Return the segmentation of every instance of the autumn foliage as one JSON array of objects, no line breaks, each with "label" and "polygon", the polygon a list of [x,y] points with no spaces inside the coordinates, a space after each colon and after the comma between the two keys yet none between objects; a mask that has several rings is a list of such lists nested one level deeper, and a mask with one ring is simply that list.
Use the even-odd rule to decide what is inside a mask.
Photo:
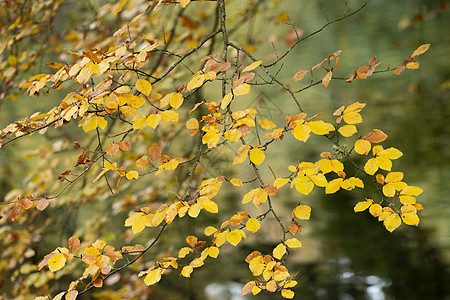
[{"label": "autumn foliage", "polygon": [[[358,99],[325,112],[305,111],[298,95],[308,88],[331,88],[332,84],[347,84],[384,73],[399,75],[406,69],[419,69],[418,56],[425,53],[431,45],[421,45],[397,67],[381,69],[375,55],[362,67],[340,60],[341,51],[334,49],[318,63],[312,62],[310,68],[290,74],[291,82],[282,82],[278,77],[284,58],[304,40],[317,34],[320,30],[304,36],[297,35],[286,49],[268,59],[251,44],[240,42],[234,23],[246,22],[255,1],[249,1],[247,9],[234,15],[228,11],[228,1],[122,1],[109,1],[98,7],[94,16],[93,30],[101,33],[93,36],[83,29],[71,29],[63,33],[64,46],[57,37],[48,37],[50,51],[58,55],[58,62],[47,62],[48,70],[21,81],[22,74],[33,71],[41,52],[25,52],[26,39],[51,33],[46,29],[62,9],[63,1],[44,1],[38,6],[28,7],[25,1],[4,1],[0,3],[11,13],[0,49],[2,69],[2,100],[11,102],[23,92],[34,98],[49,93],[64,92],[59,102],[47,112],[36,112],[3,128],[0,133],[0,154],[18,139],[33,139],[35,135],[53,135],[69,127],[67,134],[57,143],[35,151],[31,154],[40,161],[25,181],[23,188],[9,191],[1,208],[3,226],[21,239],[30,226],[43,214],[50,217],[58,211],[79,205],[107,202],[111,212],[108,216],[96,215],[97,219],[121,219],[124,229],[119,242],[109,241],[87,225],[73,232],[65,244],[61,244],[50,253],[40,254],[30,272],[43,283],[25,291],[14,288],[14,294],[33,293],[43,299],[75,299],[95,288],[101,289],[105,280],[132,267],[137,284],[157,285],[167,273],[176,272],[187,278],[221,254],[224,247],[239,247],[251,235],[263,234],[267,219],[273,218],[279,227],[279,238],[270,252],[256,249],[241,259],[249,267],[248,282],[243,282],[242,295],[264,292],[279,293],[286,299],[294,298],[298,270],[289,269],[289,257],[293,250],[302,246],[302,229],[314,215],[306,197],[285,211],[273,207],[280,190],[291,190],[308,197],[312,193],[334,194],[341,190],[360,190],[365,196],[353,206],[355,212],[367,212],[391,233],[402,224],[417,226],[422,205],[415,199],[423,190],[407,183],[407,170],[398,170],[394,163],[404,155],[400,149],[383,145],[389,135],[378,128],[383,124],[371,124],[374,128],[367,132],[358,127],[371,110],[370,104]],[[262,117],[258,107],[245,104],[246,95],[256,94],[261,86],[281,90],[279,101],[290,102],[281,120]],[[271,166],[276,158],[270,154],[274,148],[290,147],[293,143],[309,143],[313,138],[323,142],[313,161],[304,161],[300,153],[298,160],[272,170]],[[209,214],[217,215],[214,223],[199,222],[194,232],[175,244],[180,246],[152,251],[175,223]],[[223,153],[227,168],[223,170],[204,163],[213,153]],[[223,195],[231,191],[240,196],[233,199],[233,214],[223,213]],[[51,289],[61,271],[71,282],[61,290]],[[324,28],[361,12],[363,6],[337,20],[328,20]],[[339,74],[339,66],[345,63],[355,69],[352,74]],[[151,232],[149,241],[135,242],[134,237],[146,231]],[[3,253],[0,259],[16,259]],[[18,7],[28,11],[19,16]],[[72,272],[76,266],[82,269],[81,273]],[[170,24],[160,32],[160,24]],[[32,18],[42,16],[38,23]]]}]

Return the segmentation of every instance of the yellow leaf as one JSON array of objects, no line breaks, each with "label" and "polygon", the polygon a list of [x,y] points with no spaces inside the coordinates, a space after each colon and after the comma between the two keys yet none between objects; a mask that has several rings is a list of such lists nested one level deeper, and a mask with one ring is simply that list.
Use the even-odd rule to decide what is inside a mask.
[{"label": "yellow leaf", "polygon": [[130,106],[123,106],[119,108],[121,109],[120,110],[124,115],[129,117],[135,115],[136,113],[136,109]]},{"label": "yellow leaf", "polygon": [[305,142],[307,141],[310,135],[311,129],[310,127],[303,124],[300,124],[298,122],[293,131],[293,136],[298,140]]},{"label": "yellow leaf", "polygon": [[122,0],[122,1],[119,6],[115,13],[114,14],[115,17],[122,9],[127,2],[129,0]]},{"label": "yellow leaf", "polygon": [[375,159],[377,166],[381,169],[385,170],[390,171],[392,167],[392,161],[387,158],[383,156],[379,156],[379,154]]},{"label": "yellow leaf", "polygon": [[234,142],[238,142],[240,138],[242,135],[241,131],[237,129],[232,129],[230,130],[225,132],[223,137],[229,140]]},{"label": "yellow leaf", "polygon": [[307,195],[312,191],[314,187],[314,183],[311,181],[309,177],[305,176],[298,176],[293,180],[292,185],[293,183],[297,191],[305,195]]},{"label": "yellow leaf", "polygon": [[194,75],[187,85],[187,90],[190,91],[201,86],[204,83],[205,79],[205,74],[203,73],[198,73]]},{"label": "yellow leaf", "polygon": [[227,241],[234,246],[235,246],[241,241],[242,237],[241,233],[239,232],[242,230],[237,229],[229,232],[227,236]]},{"label": "yellow leaf", "polygon": [[191,0],[180,0],[180,5],[183,9],[184,8],[189,4]]},{"label": "yellow leaf", "polygon": [[385,179],[385,181],[386,183],[395,182],[401,181],[403,179],[404,175],[402,172],[392,172],[388,173]]},{"label": "yellow leaf", "polygon": [[161,118],[165,121],[170,121],[177,122],[179,117],[178,113],[172,110],[167,110],[160,113]]},{"label": "yellow leaf", "polygon": [[322,85],[325,87],[327,87],[329,83],[331,80],[332,76],[332,72],[330,71],[328,71],[326,75],[323,77],[322,81]]},{"label": "yellow leaf", "polygon": [[187,257],[185,256],[193,252],[192,248],[188,247],[184,247],[180,249],[178,253],[178,257],[181,258]]},{"label": "yellow leaf", "polygon": [[402,219],[405,224],[410,225],[418,226],[420,220],[417,214],[415,212],[413,213],[404,213],[401,215]]},{"label": "yellow leaf", "polygon": [[223,98],[221,102],[221,109],[226,109],[229,104],[231,103],[233,95],[231,94],[233,93],[229,93],[227,94],[223,97]]},{"label": "yellow leaf", "polygon": [[241,180],[236,178],[234,178],[230,180],[230,183],[235,186],[242,186],[243,184]]},{"label": "yellow leaf", "polygon": [[344,113],[343,117],[344,121],[348,124],[357,124],[362,122],[362,118],[360,114],[356,112],[352,111],[354,112]]},{"label": "yellow leaf", "polygon": [[294,213],[297,218],[303,220],[308,220],[310,219],[311,209],[312,208],[307,205],[300,205],[295,208]]},{"label": "yellow leaf", "polygon": [[193,267],[189,265],[188,266],[184,266],[181,273],[182,276],[189,278],[191,273],[193,272]]},{"label": "yellow leaf", "polygon": [[286,239],[285,244],[290,248],[295,248],[302,247],[302,245],[300,241],[296,238],[292,238],[287,240]]},{"label": "yellow leaf", "polygon": [[103,117],[97,116],[97,122],[98,126],[102,129],[105,129],[107,125],[107,122]]},{"label": "yellow leaf", "polygon": [[287,299],[293,299],[295,295],[295,294],[292,290],[286,289],[283,288],[281,291],[282,298],[283,297]]},{"label": "yellow leaf", "polygon": [[416,199],[414,197],[410,196],[401,195],[399,196],[400,202],[404,205],[410,205],[416,203]]},{"label": "yellow leaf", "polygon": [[411,57],[411,58],[424,53],[428,50],[431,44],[424,44],[419,47],[412,53],[410,57]]},{"label": "yellow leaf", "polygon": [[177,109],[183,104],[184,98],[183,100],[183,95],[181,93],[177,93],[171,97],[169,102],[171,106],[175,109]]},{"label": "yellow leaf", "polygon": [[137,171],[130,171],[126,173],[126,178],[130,180],[132,179],[136,179],[134,180],[138,179],[139,175]]},{"label": "yellow leaf", "polygon": [[180,162],[176,159],[171,159],[170,161],[164,164],[164,168],[167,170],[174,170],[176,169]]},{"label": "yellow leaf", "polygon": [[325,188],[325,193],[328,194],[332,194],[338,191],[340,188],[343,181],[343,178],[338,178],[328,182],[328,183]]},{"label": "yellow leaf", "polygon": [[193,118],[189,119],[186,123],[186,128],[192,130],[199,129],[199,124],[197,119],[196,118]]},{"label": "yellow leaf", "polygon": [[273,253],[273,257],[280,260],[284,255],[286,252],[286,246],[284,244],[280,243],[274,248]]},{"label": "yellow leaf", "polygon": [[146,122],[146,116],[144,115],[137,115],[132,119],[133,123],[133,130],[141,130],[145,124]]},{"label": "yellow leaf", "polygon": [[263,151],[258,148],[254,148],[250,150],[250,155],[249,153],[250,161],[253,163],[257,165],[259,165],[264,161],[265,157],[265,155]]},{"label": "yellow leaf", "polygon": [[216,228],[212,226],[207,226],[209,227],[205,228],[204,233],[207,236],[209,236],[215,233],[216,231],[217,233],[217,228]]},{"label": "yellow leaf", "polygon": [[276,178],[274,181],[273,185],[278,189],[280,188],[289,182],[289,178]]},{"label": "yellow leaf", "polygon": [[193,218],[197,218],[199,214],[202,207],[201,206],[199,203],[197,203],[189,207],[188,214],[189,216]]},{"label": "yellow leaf", "polygon": [[378,217],[382,212],[382,208],[381,205],[377,204],[372,204],[371,206],[370,204],[369,210],[370,214],[374,216],[374,217]]},{"label": "yellow leaf", "polygon": [[253,295],[257,295],[261,290],[261,288],[259,288],[259,287],[255,285],[255,287],[254,285],[251,291]]},{"label": "yellow leaf", "polygon": [[264,119],[259,120],[258,122],[262,128],[267,130],[274,129],[276,126],[272,121]]},{"label": "yellow leaf", "polygon": [[306,126],[308,126],[314,134],[321,135],[328,134],[330,130],[330,125],[332,125],[321,120],[317,121],[314,121],[308,122],[307,121]]},{"label": "yellow leaf", "polygon": [[414,61],[412,62],[410,62],[405,65],[406,68],[409,69],[418,69],[420,65],[418,62]]},{"label": "yellow leaf", "polygon": [[152,285],[160,281],[161,279],[161,268],[158,268],[151,270],[146,276],[144,279],[144,282],[147,286]]},{"label": "yellow leaf", "polygon": [[401,192],[402,195],[412,196],[416,196],[422,193],[423,191],[424,190],[416,186],[406,186]]},{"label": "yellow leaf", "polygon": [[91,115],[88,119],[87,118],[82,126],[83,129],[86,133],[97,128],[97,116],[93,115]]},{"label": "yellow leaf", "polygon": [[251,88],[249,84],[245,83],[240,85],[239,85],[233,92],[235,96],[245,95],[249,93]]},{"label": "yellow leaf", "polygon": [[355,125],[344,125],[338,130],[341,135],[345,137],[349,137],[356,133],[357,131],[357,129]]},{"label": "yellow leaf", "polygon": [[361,212],[365,210],[371,206],[372,204],[372,202],[370,201],[362,201],[360,202],[359,202],[355,205],[354,210],[356,212]]},{"label": "yellow leaf", "polygon": [[372,158],[368,160],[364,167],[364,171],[368,174],[371,175],[375,174],[375,173],[378,169],[377,163],[375,158]]},{"label": "yellow leaf", "polygon": [[235,155],[233,159],[233,166],[236,166],[240,164],[245,161],[246,157],[247,159],[248,152],[250,149],[250,145],[245,145],[241,146],[237,153]]},{"label": "yellow leaf", "polygon": [[385,227],[388,231],[392,232],[401,225],[401,219],[399,215],[395,213],[392,213],[384,219],[384,223],[383,223]]},{"label": "yellow leaf", "polygon": [[146,121],[148,125],[152,127],[154,130],[158,126],[162,118],[161,119],[161,115],[157,114],[151,114],[151,115],[147,117]]},{"label": "yellow leaf", "polygon": [[210,200],[200,201],[201,208],[202,207],[207,211],[212,213],[216,213],[218,212],[218,208],[217,204],[213,201]]},{"label": "yellow leaf", "polygon": [[212,246],[210,247],[209,247],[207,252],[209,256],[213,258],[217,258],[219,254],[220,251],[218,247]]},{"label": "yellow leaf", "polygon": [[170,93],[164,96],[160,101],[160,107],[161,109],[167,106],[168,105],[169,105],[171,97],[176,94],[173,92],[171,93]]},{"label": "yellow leaf", "polygon": [[[354,149],[356,150],[354,151],[361,155],[366,155],[370,152],[371,148],[371,143],[368,141],[364,139],[358,139],[355,143]],[[354,126],[352,125],[347,125],[350,126]]]},{"label": "yellow leaf", "polygon": [[250,71],[258,67],[262,62],[263,61],[258,61],[254,62],[246,67],[244,69],[242,72],[242,73]]},{"label": "yellow leaf", "polygon": [[249,218],[246,224],[246,228],[251,232],[255,233],[256,232],[260,229],[260,223],[257,219],[253,218]]},{"label": "yellow leaf", "polygon": [[402,152],[395,148],[392,147],[381,151],[378,154],[377,152],[377,156],[382,156],[390,160],[393,160],[398,158],[402,156],[403,154]]},{"label": "yellow leaf", "polygon": [[124,97],[126,97],[127,102],[131,107],[135,108],[139,108],[143,106],[143,105],[146,101],[146,99],[142,97],[137,96],[130,94],[125,94]]},{"label": "yellow leaf", "polygon": [[63,253],[59,253],[59,252],[52,256],[48,262],[48,266],[51,272],[56,272],[56,271],[61,269],[65,266],[66,260],[66,259]]},{"label": "yellow leaf", "polygon": [[151,83],[144,79],[138,79],[135,85],[137,90],[145,95],[145,96],[149,96],[152,90],[152,86]]}]

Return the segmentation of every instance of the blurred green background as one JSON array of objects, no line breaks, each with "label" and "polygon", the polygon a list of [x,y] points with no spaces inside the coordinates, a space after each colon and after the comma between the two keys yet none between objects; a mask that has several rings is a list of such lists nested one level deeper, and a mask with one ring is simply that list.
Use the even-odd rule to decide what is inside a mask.
[{"label": "blurred green background", "polygon": [[[337,50],[342,50],[340,66],[336,73],[350,76],[352,70],[364,65],[374,55],[383,63],[377,68],[398,67],[420,44],[431,43],[431,49],[417,59],[421,65],[419,70],[406,70],[398,77],[390,73],[382,73],[365,80],[355,80],[351,85],[341,81],[332,81],[328,88],[316,87],[301,93],[299,99],[305,111],[331,113],[338,107],[358,101],[368,103],[363,112],[363,133],[377,127],[389,135],[384,147],[392,146],[401,150],[405,155],[394,163],[395,169],[404,171],[407,184],[421,186],[425,192],[417,199],[426,208],[419,213],[421,220],[419,227],[403,226],[391,234],[367,213],[354,214],[352,207],[367,194],[342,192],[326,197],[317,192],[304,200],[313,207],[313,216],[299,237],[304,246],[291,257],[290,271],[298,270],[299,285],[295,290],[297,299],[450,299],[449,267],[450,263],[449,185],[450,179],[450,139],[449,110],[450,67],[449,2],[420,0],[404,1],[372,1],[357,15],[337,23],[299,45],[285,60],[278,78],[294,88],[301,88],[303,84],[290,81],[295,72],[309,68]],[[223,251],[218,260],[194,272],[192,280],[183,280],[174,272],[161,281],[162,291],[159,298],[200,299],[240,299],[239,293],[243,282],[250,280],[251,274],[242,259],[255,248],[264,249],[269,252],[277,242],[272,240],[269,233],[266,241],[251,241],[251,247],[242,246],[239,251]],[[335,19],[359,7],[362,1],[273,1],[274,12],[261,10],[257,14],[270,16],[285,13],[295,26],[307,34],[319,28],[326,22],[326,18]],[[0,198],[10,189],[20,185],[24,176],[22,170],[31,162],[23,161],[22,154],[46,140],[41,137],[33,137],[5,148],[0,154]],[[255,55],[265,60],[274,50],[268,41],[275,41],[276,49],[281,53],[288,48],[283,38],[291,28],[282,22],[266,31],[264,18],[259,18],[249,27],[239,29],[235,36],[241,34],[240,30],[248,30],[247,39],[259,42]],[[22,97],[14,102],[7,101],[0,104],[0,127],[35,111],[48,109],[60,100],[55,92],[30,99]],[[247,105],[258,106],[261,113],[282,120],[284,111],[293,105],[278,90],[260,88],[257,95],[248,96]],[[273,149],[268,152],[271,158],[294,164],[297,159],[312,160],[322,151],[329,151],[318,138],[313,147],[293,142],[288,154]],[[298,201],[298,194],[285,192],[275,205],[289,207]],[[240,6],[235,1],[227,16],[233,21],[233,14]],[[257,299],[279,298],[278,295],[258,294]],[[188,227],[176,228],[176,232],[186,234]],[[227,199],[234,202],[236,195],[227,195]]]}]

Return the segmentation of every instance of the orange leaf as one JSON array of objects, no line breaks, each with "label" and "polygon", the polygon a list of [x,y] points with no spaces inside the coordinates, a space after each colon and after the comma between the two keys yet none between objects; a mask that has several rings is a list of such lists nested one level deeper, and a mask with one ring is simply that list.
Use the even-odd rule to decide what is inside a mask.
[{"label": "orange leaf", "polygon": [[411,54],[410,58],[414,57],[418,55],[420,55],[426,52],[429,48],[431,44],[424,44],[419,47]]},{"label": "orange leaf", "polygon": [[388,136],[382,131],[377,129],[373,129],[372,132],[369,133],[362,137],[362,139],[366,140],[372,143],[378,143],[384,141]]},{"label": "orange leaf", "polygon": [[153,161],[154,161],[160,158],[162,153],[162,151],[159,145],[155,144],[156,145],[152,145],[149,150],[150,159]]},{"label": "orange leaf", "polygon": [[72,252],[74,252],[80,249],[80,241],[78,237],[77,236],[73,236],[69,238],[69,247]]},{"label": "orange leaf", "polygon": [[40,210],[38,211],[43,211],[49,204],[48,200],[44,198],[43,198],[39,200],[36,206],[36,209]]},{"label": "orange leaf", "polygon": [[303,79],[305,75],[310,71],[307,70],[303,70],[299,71],[294,75],[293,80],[294,81],[299,81]]},{"label": "orange leaf", "polygon": [[327,87],[332,77],[332,72],[330,71],[328,71],[326,75],[325,74],[325,78],[324,76],[322,80],[322,85],[325,87]]}]

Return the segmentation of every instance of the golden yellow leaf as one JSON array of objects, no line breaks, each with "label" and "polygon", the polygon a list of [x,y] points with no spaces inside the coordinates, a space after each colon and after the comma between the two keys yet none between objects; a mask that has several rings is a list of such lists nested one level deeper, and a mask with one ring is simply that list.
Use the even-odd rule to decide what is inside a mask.
[{"label": "golden yellow leaf", "polygon": [[151,115],[147,117],[146,121],[148,125],[154,129],[158,126],[161,121],[161,115],[157,114],[151,114]]},{"label": "golden yellow leaf", "polygon": [[152,90],[152,86],[151,83],[144,79],[138,79],[135,85],[137,90],[145,95],[145,96],[149,96]]},{"label": "golden yellow leaf", "polygon": [[410,62],[405,65],[406,68],[409,69],[418,69],[420,65],[418,62],[414,61],[412,62]]},{"label": "golden yellow leaf", "polygon": [[199,214],[201,209],[202,209],[201,205],[198,203],[195,204],[190,206],[188,210],[188,215],[193,218],[197,218]]},{"label": "golden yellow leaf", "polygon": [[307,205],[300,205],[295,208],[294,213],[297,218],[303,220],[308,220],[310,219],[311,209],[312,208]]},{"label": "golden yellow leaf", "polygon": [[189,278],[191,273],[193,272],[193,267],[189,265],[188,266],[184,266],[181,273],[182,276]]},{"label": "golden yellow leaf", "polygon": [[201,86],[204,82],[206,78],[204,73],[198,73],[194,75],[187,85],[187,90],[190,91]]},{"label": "golden yellow leaf", "polygon": [[237,229],[229,232],[227,236],[227,241],[234,246],[235,246],[241,241],[242,237],[242,230]]},{"label": "golden yellow leaf", "polygon": [[395,213],[392,213],[384,219],[384,223],[383,223],[385,227],[388,231],[392,232],[401,225],[401,219],[399,215]]},{"label": "golden yellow leaf", "polygon": [[330,125],[333,126],[330,124],[325,122],[321,120],[317,120],[319,121],[311,121],[306,123],[305,125],[309,127],[314,134],[321,135],[328,134],[330,130]]},{"label": "golden yellow leaf", "polygon": [[364,171],[368,174],[371,175],[375,174],[375,173],[378,169],[377,163],[375,158],[370,158],[366,163],[364,167]]},{"label": "golden yellow leaf", "polygon": [[383,156],[378,155],[375,159],[377,166],[381,169],[385,170],[390,171],[392,167],[392,161],[387,158]]},{"label": "golden yellow leaf", "polygon": [[209,256],[213,258],[217,258],[219,254],[220,251],[218,247],[212,246],[208,248],[207,252]]},{"label": "golden yellow leaf", "polygon": [[251,88],[249,84],[245,83],[240,85],[239,85],[233,92],[235,96],[245,95],[249,93]]},{"label": "golden yellow leaf", "polygon": [[418,226],[420,220],[418,216],[415,212],[411,213],[404,213],[401,215],[402,219],[405,224],[410,225]]},{"label": "golden yellow leaf", "polygon": [[338,191],[339,190],[344,179],[343,178],[339,178],[329,181],[325,188],[325,193],[328,194],[332,194]]},{"label": "golden yellow leaf", "polygon": [[372,204],[372,202],[370,201],[362,201],[360,202],[359,202],[355,205],[354,210],[356,212],[361,212],[365,210],[371,206]]},{"label": "golden yellow leaf", "polygon": [[273,185],[278,189],[280,188],[289,182],[290,179],[288,178],[276,178],[274,181]]},{"label": "golden yellow leaf", "polygon": [[56,253],[49,259],[48,264],[49,269],[51,272],[55,272],[61,269],[65,266],[66,260],[66,259],[63,253],[57,252],[59,253]]},{"label": "golden yellow leaf", "polygon": [[348,124],[357,124],[362,122],[362,118],[360,114],[356,112],[347,112],[349,113],[344,113],[343,118],[344,121]]},{"label": "golden yellow leaf", "polygon": [[370,214],[374,216],[374,217],[378,217],[382,212],[382,208],[381,205],[377,204],[372,204],[371,206],[370,204],[369,210]]},{"label": "golden yellow leaf", "polygon": [[242,145],[235,155],[233,159],[233,166],[236,166],[240,164],[245,161],[246,157],[247,159],[248,152],[250,149],[250,145]]},{"label": "golden yellow leaf", "polygon": [[136,179],[134,180],[138,179],[139,175],[138,172],[133,170],[134,171],[130,171],[126,173],[126,178],[130,180],[132,179]]},{"label": "golden yellow leaf", "polygon": [[405,175],[401,172],[392,172],[388,173],[384,181],[387,183],[393,182],[397,182],[402,180],[404,176]]},{"label": "golden yellow leaf", "polygon": [[224,138],[228,139],[229,140],[234,142],[238,142],[240,138],[242,135],[241,131],[237,129],[233,129],[226,131],[224,134]]},{"label": "golden yellow leaf", "polygon": [[411,57],[411,58],[424,53],[428,50],[431,44],[424,44],[419,47],[412,53],[410,57]]},{"label": "golden yellow leaf", "polygon": [[120,110],[124,115],[129,117],[135,115],[136,113],[136,109],[130,106],[123,106],[119,108],[121,109]]},{"label": "golden yellow leaf", "polygon": [[97,128],[98,124],[97,123],[98,117],[95,115],[91,115],[91,116],[87,118],[82,126],[83,129],[86,133]]},{"label": "golden yellow leaf", "polygon": [[161,118],[165,121],[170,121],[177,122],[179,117],[178,113],[172,110],[167,110],[160,113]]},{"label": "golden yellow leaf", "polygon": [[356,133],[357,131],[357,129],[355,125],[344,125],[338,130],[341,135],[345,137],[349,137]]},{"label": "golden yellow leaf", "polygon": [[170,104],[172,108],[177,109],[183,104],[184,99],[182,94],[181,93],[177,93],[171,97],[169,101]]},{"label": "golden yellow leaf", "polygon": [[302,245],[300,241],[296,238],[292,238],[287,240],[286,239],[285,244],[290,248],[295,248],[302,247]]},{"label": "golden yellow leaf", "polygon": [[407,186],[401,191],[401,195],[414,196],[416,196],[422,193],[423,191],[424,190],[416,186]]},{"label": "golden yellow leaf", "polygon": [[295,187],[297,191],[305,195],[307,195],[312,191],[314,187],[314,183],[311,181],[309,177],[305,176],[299,176],[295,178],[292,183]]},{"label": "golden yellow leaf", "polygon": [[398,158],[402,156],[403,154],[402,152],[395,148],[392,147],[381,151],[378,154],[377,152],[377,156],[382,156],[390,160],[393,160]]},{"label": "golden yellow leaf", "polygon": [[297,123],[293,131],[293,136],[298,140],[305,142],[307,141],[310,135],[311,129],[309,126],[307,126],[304,124]]},{"label": "golden yellow leaf", "polygon": [[133,125],[133,130],[142,130],[142,129],[146,122],[146,116],[144,115],[137,115],[132,119]]},{"label": "golden yellow leaf", "polygon": [[281,291],[282,298],[283,297],[287,299],[293,299],[295,295],[295,294],[292,290],[283,288]]},{"label": "golden yellow leaf", "polygon": [[197,119],[196,118],[193,118],[189,119],[186,123],[186,128],[192,130],[199,129],[199,124]]},{"label": "golden yellow leaf", "polygon": [[213,201],[210,200],[200,201],[201,208],[202,207],[207,211],[212,213],[216,213],[218,212],[218,208],[217,204]]},{"label": "golden yellow leaf", "polygon": [[144,279],[144,282],[147,286],[152,285],[160,281],[161,279],[161,268],[155,268],[148,273]]},{"label": "golden yellow leaf", "polygon": [[259,287],[255,285],[255,287],[254,285],[251,291],[253,295],[257,295],[260,291],[261,293],[261,288],[259,288]]},{"label": "golden yellow leaf", "polygon": [[143,169],[147,167],[150,163],[148,159],[147,160],[147,156],[142,156],[142,157],[138,159],[135,163],[136,167]]},{"label": "golden yellow leaf", "polygon": [[255,233],[256,232],[260,229],[260,223],[257,219],[253,218],[249,218],[246,224],[246,228],[251,232]]},{"label": "golden yellow leaf", "polygon": [[114,12],[114,16],[115,16],[121,11],[124,6],[128,1],[129,0],[122,0],[122,1],[119,6],[115,13]]},{"label": "golden yellow leaf", "polygon": [[241,180],[236,178],[232,178],[230,181],[231,184],[235,186],[242,186],[243,184]]},{"label": "golden yellow leaf", "polygon": [[274,129],[276,126],[272,121],[264,119],[259,120],[258,122],[262,128],[267,130]]},{"label": "golden yellow leaf", "polygon": [[284,255],[286,252],[286,246],[284,244],[280,243],[273,249],[273,257],[280,260]]},{"label": "golden yellow leaf", "polygon": [[187,257],[185,256],[191,253],[193,253],[193,252],[192,248],[188,247],[184,247],[180,249],[178,253],[178,257],[181,258]]},{"label": "golden yellow leaf", "polygon": [[254,62],[246,67],[244,69],[242,72],[243,73],[250,71],[258,67],[262,62],[263,61],[258,61]]},{"label": "golden yellow leaf", "polygon": [[250,150],[249,157],[251,162],[257,165],[259,165],[264,161],[265,157],[265,155],[263,151],[258,148],[254,148]]},{"label": "golden yellow leaf", "polygon": [[358,139],[355,143],[354,149],[356,150],[354,151],[361,155],[366,155],[370,152],[371,148],[371,143],[368,141],[364,139]]},{"label": "golden yellow leaf", "polygon": [[229,104],[231,103],[233,95],[232,93],[227,93],[229,94],[226,94],[223,98],[221,102],[221,109],[226,109]]}]

